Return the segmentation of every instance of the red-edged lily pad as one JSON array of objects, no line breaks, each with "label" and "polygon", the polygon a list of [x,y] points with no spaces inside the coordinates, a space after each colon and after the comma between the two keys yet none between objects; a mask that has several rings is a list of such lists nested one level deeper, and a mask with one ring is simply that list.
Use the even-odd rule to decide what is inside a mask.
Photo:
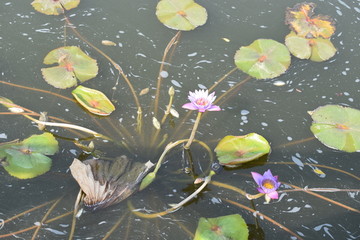
[{"label": "red-edged lily pad", "polygon": [[63,89],[75,86],[77,85],[77,78],[80,82],[84,82],[96,76],[98,72],[98,68],[96,60],[90,57],[82,51],[79,47],[73,46],[68,46],[55,49],[48,53],[44,60],[44,64],[58,64],[58,66],[51,67],[47,68],[41,68],[44,80],[54,87]]},{"label": "red-edged lily pad", "polygon": [[216,154],[218,158],[220,164],[229,167],[236,167],[242,164],[256,159],[264,155],[269,153],[271,149],[269,143],[265,138],[258,134],[255,133],[251,133],[243,136],[232,136],[230,135],[225,137],[220,141],[215,149]]},{"label": "red-edged lily pad", "polygon": [[35,10],[42,13],[49,15],[58,15],[64,13],[64,10],[69,10],[74,8],[78,6],[80,2],[80,0],[35,0],[31,3]]},{"label": "red-edged lily pad", "polygon": [[156,15],[160,21],[166,26],[172,29],[186,31],[192,30],[199,26],[201,26],[205,24],[207,20],[207,12],[205,8],[191,0],[162,0],[158,2],[156,10]]},{"label": "red-edged lily pad", "polygon": [[78,102],[85,108],[90,112],[97,115],[106,116],[111,114],[115,109],[115,108],[111,101],[107,98],[105,94],[97,90],[85,87],[80,85],[75,89],[72,92],[73,95]]},{"label": "red-edged lily pad", "polygon": [[268,39],[258,39],[248,46],[244,46],[239,49],[236,53],[234,58],[236,66],[241,70],[253,77],[260,79],[274,78],[284,73],[288,68],[290,64],[291,60],[290,53],[285,45],[274,40]]},{"label": "red-edged lily pad", "polygon": [[51,155],[55,154],[58,150],[58,143],[51,133],[45,133],[40,135],[33,135],[26,139],[21,142],[18,141],[6,143],[0,145],[0,159],[2,159],[1,164],[9,174],[15,177],[22,179],[34,178],[35,177],[45,173],[50,169],[52,162],[50,158],[44,155]]},{"label": "red-edged lily pad", "polygon": [[313,3],[309,3],[305,2],[297,4],[292,8],[287,8],[286,12],[286,16],[285,23],[289,25],[291,30],[295,32],[298,36],[309,38],[316,38],[320,37],[325,38],[330,38],[335,31],[335,25],[333,20],[329,16],[321,15],[315,16],[313,17],[314,13],[314,9],[316,5]]},{"label": "red-edged lily pad", "polygon": [[195,235],[194,240],[218,240],[222,239],[227,240],[225,239],[240,240],[247,240],[249,234],[247,225],[244,219],[238,214],[229,215],[215,218],[200,218],[198,226]]},{"label": "red-edged lily pad", "polygon": [[291,53],[298,58],[303,59],[309,59],[313,61],[320,62],[325,61],[329,59],[334,56],[337,50],[329,39],[317,38],[308,39],[304,37],[298,36],[295,32],[291,32],[291,33],[287,35],[285,39],[285,43]]},{"label": "red-edged lily pad", "polygon": [[311,130],[317,139],[325,145],[331,148],[348,152],[360,152],[360,110],[348,107],[344,107],[339,105],[326,105],[318,108],[311,112],[309,112],[313,120],[313,122],[311,126]]}]

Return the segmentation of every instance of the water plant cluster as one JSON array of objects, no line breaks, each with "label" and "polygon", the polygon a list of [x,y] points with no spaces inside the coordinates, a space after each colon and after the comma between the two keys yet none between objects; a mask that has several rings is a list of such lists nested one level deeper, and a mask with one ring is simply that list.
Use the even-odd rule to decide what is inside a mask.
[{"label": "water plant cluster", "polygon": [[[162,73],[167,58],[180,42],[181,32],[193,30],[205,24],[208,16],[205,8],[192,0],[161,0],[154,11],[159,21],[167,27],[177,31],[166,47],[160,67],[150,114],[145,115],[139,96],[150,93],[148,88],[137,91],[125,71],[110,57],[82,36],[66,15],[66,11],[76,7],[80,4],[80,0],[33,0],[32,5],[37,11],[49,15],[62,15],[68,29],[112,64],[127,85],[137,109],[135,126],[119,126],[117,130],[122,139],[119,141],[106,134],[50,116],[45,113],[38,113],[17,104],[15,99],[0,98],[0,102],[10,113],[22,116],[37,124],[40,131],[46,131],[39,135],[33,135],[21,141],[17,140],[0,144],[0,156],[2,166],[11,176],[22,179],[34,178],[49,171],[51,167],[51,158],[45,155],[52,155],[59,151],[59,142],[46,128],[53,127],[64,128],[75,132],[81,138],[84,134],[94,139],[103,139],[114,143],[131,153],[137,150],[134,145],[145,145],[154,150],[161,153],[158,159],[144,163],[132,161],[128,156],[121,156],[115,159],[107,159],[97,154],[95,141],[73,141],[88,156],[86,160],[75,158],[70,168],[71,173],[80,186],[79,194],[73,212],[73,223],[68,237],[72,239],[76,230],[76,221],[84,209],[95,211],[116,204],[157,181],[160,169],[170,151],[182,151],[186,152],[184,171],[188,174],[193,175],[196,188],[188,197],[160,212],[150,213],[142,212],[129,205],[134,215],[146,218],[156,218],[165,216],[181,209],[200,194],[210,183],[235,192],[251,200],[264,198],[267,204],[274,199],[278,199],[282,184],[275,170],[268,169],[263,174],[249,171],[257,188],[252,193],[248,193],[238,187],[214,181],[216,175],[229,173],[220,170],[224,168],[235,171],[246,163],[255,161],[271,153],[271,147],[266,138],[254,132],[242,136],[228,135],[221,139],[214,150],[209,147],[207,142],[197,139],[197,131],[205,115],[220,114],[223,110],[218,102],[230,93],[237,90],[237,85],[217,97],[214,90],[229,74],[218,80],[208,89],[193,89],[189,91],[188,98],[183,100],[182,108],[188,111],[187,115],[180,117],[174,103],[175,91],[173,87],[168,87],[168,102],[162,115],[159,110],[160,93],[164,88]],[[290,28],[290,33],[285,37],[284,44],[271,39],[258,39],[247,46],[242,46],[234,54],[234,65],[249,76],[237,84],[243,84],[253,79],[271,79],[286,73],[291,63],[291,55],[301,59],[307,59],[317,62],[325,61],[333,57],[337,51],[330,39],[335,31],[334,21],[328,16],[320,15],[314,16],[315,3],[300,3],[286,10],[285,22]],[[91,115],[108,118],[116,109],[111,100],[101,91],[83,86],[86,82],[96,77],[99,71],[97,61],[77,46],[62,46],[50,51],[44,58],[43,64],[50,65],[41,69],[44,80],[55,88],[63,89],[74,88],[71,92],[78,104]],[[360,152],[360,110],[338,105],[326,105],[309,112],[313,120],[311,130],[316,138],[328,147],[347,152]],[[248,225],[239,213],[213,218],[201,217],[193,239],[248,239],[249,235]],[[209,157],[208,172],[201,177],[195,173],[191,151],[193,144],[197,144],[206,151]],[[195,111],[196,116],[190,131],[184,131],[182,123],[192,117]],[[275,223],[298,239],[303,238],[281,224]],[[168,126],[174,121],[180,122],[169,135]],[[101,44],[109,46],[115,45],[112,41],[104,40]],[[151,121],[152,129],[144,128],[146,121]],[[359,210],[346,206],[347,209],[359,213]],[[33,234],[35,239],[41,226]],[[171,136],[185,136],[175,139]],[[228,202],[234,205],[240,204]]]}]

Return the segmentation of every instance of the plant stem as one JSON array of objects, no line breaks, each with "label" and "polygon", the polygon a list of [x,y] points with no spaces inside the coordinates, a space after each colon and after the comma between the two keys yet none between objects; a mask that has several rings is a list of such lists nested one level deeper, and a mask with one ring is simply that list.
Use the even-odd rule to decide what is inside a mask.
[{"label": "plant stem", "polygon": [[202,112],[198,112],[197,118],[196,119],[191,133],[188,141],[184,147],[185,149],[189,149],[190,146],[193,141],[199,124],[202,114]]}]

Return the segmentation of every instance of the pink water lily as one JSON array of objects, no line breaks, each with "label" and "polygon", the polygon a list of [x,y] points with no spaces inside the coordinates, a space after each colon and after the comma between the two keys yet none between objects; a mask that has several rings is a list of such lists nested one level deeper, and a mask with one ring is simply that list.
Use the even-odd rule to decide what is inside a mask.
[{"label": "pink water lily", "polygon": [[212,111],[219,111],[221,110],[219,106],[215,105],[213,105],[214,100],[216,99],[215,92],[208,94],[208,90],[195,90],[195,92],[189,92],[188,98],[190,102],[183,105],[182,107],[186,109],[193,110],[198,110],[199,112]]},{"label": "pink water lily", "polygon": [[256,172],[251,172],[252,176],[254,180],[258,185],[259,186],[257,189],[259,192],[265,194],[265,196],[266,202],[270,202],[271,199],[278,199],[278,192],[276,191],[281,184],[278,180],[278,176],[273,176],[270,170],[266,170],[263,175],[260,174]]}]

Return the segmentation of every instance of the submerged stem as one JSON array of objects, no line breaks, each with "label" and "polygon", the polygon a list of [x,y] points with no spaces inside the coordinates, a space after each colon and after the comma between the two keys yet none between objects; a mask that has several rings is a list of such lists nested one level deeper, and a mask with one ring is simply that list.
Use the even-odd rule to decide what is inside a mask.
[{"label": "submerged stem", "polygon": [[202,114],[202,112],[198,112],[197,118],[196,119],[191,133],[188,141],[184,147],[185,149],[189,149],[190,146],[193,141],[199,124]]}]

